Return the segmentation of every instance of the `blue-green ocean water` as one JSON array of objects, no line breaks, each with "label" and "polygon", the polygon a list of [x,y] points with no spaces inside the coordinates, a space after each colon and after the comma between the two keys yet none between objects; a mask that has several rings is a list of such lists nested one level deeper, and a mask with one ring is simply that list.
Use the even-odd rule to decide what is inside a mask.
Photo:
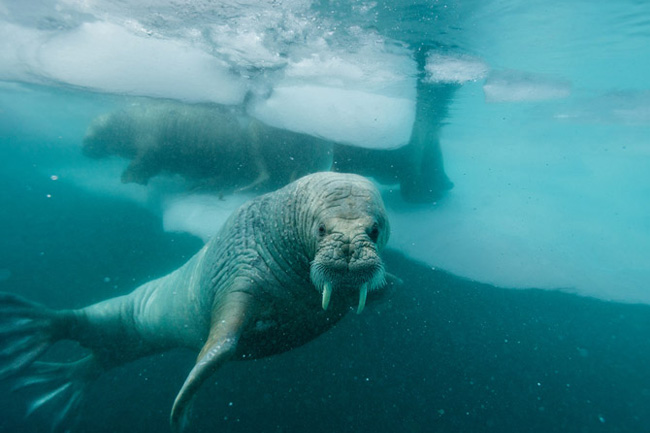
[{"label": "blue-green ocean water", "polygon": [[[650,195],[650,11],[645,1],[431,2],[311,2],[253,4],[196,2],[193,10],[173,4],[101,2],[95,7],[46,1],[29,13],[17,2],[0,3],[1,22],[61,34],[87,21],[107,19],[133,30],[133,21],[154,30],[153,35],[186,42],[198,38],[191,27],[213,44],[204,51],[227,60],[238,75],[256,77],[259,87],[276,85],[272,75],[286,66],[276,59],[266,70],[246,34],[267,35],[263,47],[289,58],[312,55],[320,47],[355,52],[360,39],[380,35],[418,58],[418,49],[476,60],[490,70],[484,74],[475,64],[466,81],[453,82],[453,98],[441,102],[420,100],[447,112],[439,135],[446,171],[455,187],[436,204],[414,205],[402,202],[388,185],[383,190],[393,222],[393,237],[384,256],[388,270],[405,282],[358,316],[352,314],[328,333],[296,350],[266,359],[228,364],[201,388],[192,416],[191,432],[650,432],[650,283],[649,279]],[[93,161],[81,156],[80,143],[90,122],[99,115],[131,103],[136,92],[125,91],[97,70],[85,71],[96,78],[88,87],[75,81],[77,67],[65,73],[45,61],[31,62],[33,45],[14,28],[2,27],[5,53],[22,46],[20,61],[0,53],[0,288],[56,308],[77,308],[122,294],[181,265],[204,244],[193,234],[165,230],[166,191],[120,185],[120,161]],[[101,432],[168,431],[169,409],[196,356],[180,349],[134,362],[104,374],[86,396],[75,431]],[[12,392],[10,382],[0,384],[0,432],[48,432],[57,407],[24,417],[27,391]],[[244,28],[231,46],[207,30],[210,19],[246,17],[246,10],[258,11],[257,19],[271,24],[247,27],[250,21],[236,21]],[[64,343],[46,356],[60,361],[80,358],[82,350]],[[360,65],[364,82],[390,69]],[[351,74],[343,78],[343,87],[366,90]],[[166,74],[151,68],[152,83]],[[312,28],[298,18],[316,18]],[[420,69],[417,80],[433,79]],[[323,29],[325,44],[316,43]]]}]

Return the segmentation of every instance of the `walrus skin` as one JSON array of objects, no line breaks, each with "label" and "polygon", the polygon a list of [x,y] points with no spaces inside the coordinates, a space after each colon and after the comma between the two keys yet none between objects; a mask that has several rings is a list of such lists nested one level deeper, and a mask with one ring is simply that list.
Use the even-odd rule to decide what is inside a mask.
[{"label": "walrus skin", "polygon": [[[329,329],[353,307],[359,313],[363,310],[368,292],[380,288],[385,282],[384,266],[379,254],[389,238],[389,224],[380,195],[371,182],[357,175],[327,172],[306,176],[277,191],[256,198],[234,212],[217,235],[184,265],[169,275],[144,284],[131,293],[77,310],[54,311],[9,294],[0,294],[0,376],[17,376],[18,388],[49,382],[52,391],[32,403],[28,410],[32,412],[55,396],[67,394],[59,419],[76,409],[87,383],[107,369],[144,356],[177,347],[186,347],[200,352],[197,361],[175,399],[170,418],[172,429],[177,432],[183,428],[189,403],[201,384],[228,360],[253,359],[283,352],[304,344]],[[60,339],[77,340],[92,353],[76,363],[58,364],[35,361],[49,346]]]}]

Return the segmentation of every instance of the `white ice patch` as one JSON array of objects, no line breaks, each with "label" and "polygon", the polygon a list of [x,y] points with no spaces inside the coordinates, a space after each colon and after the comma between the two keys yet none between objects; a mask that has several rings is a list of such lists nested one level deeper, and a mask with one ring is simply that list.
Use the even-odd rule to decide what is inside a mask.
[{"label": "white ice patch", "polygon": [[542,75],[518,71],[500,71],[490,73],[483,88],[487,102],[515,102],[538,101],[566,98],[571,94],[571,84],[567,81]]},{"label": "white ice patch", "polygon": [[338,88],[304,85],[306,86],[276,87],[270,97],[255,104],[249,110],[250,114],[269,125],[361,147],[386,149],[397,148],[409,142],[415,114],[414,100],[390,97],[361,91]]},{"label": "white ice patch", "polygon": [[489,71],[489,66],[480,59],[465,54],[454,55],[432,52],[427,57],[425,68],[427,74],[425,80],[431,83],[451,83],[462,84],[466,82],[479,80],[485,78]]},{"label": "white ice patch", "polygon": [[268,97],[263,95],[255,99],[248,108],[249,114],[270,125],[312,135],[330,140],[367,148],[390,149],[397,148],[408,143],[415,118],[416,80],[416,65],[407,51],[387,47],[385,42],[381,40],[372,44],[366,43],[355,52],[346,52],[331,51],[325,44],[321,47],[325,52],[299,58],[291,62],[273,87]]},{"label": "white ice patch", "polygon": [[[536,191],[533,198],[524,191],[511,191],[495,190],[492,194],[472,192],[472,186],[456,182],[456,187],[444,205],[436,209],[402,212],[390,212],[392,232],[390,246],[408,253],[411,257],[457,275],[506,288],[529,288],[556,289],[609,300],[650,303],[650,294],[647,289],[650,273],[646,258],[650,256],[650,237],[632,218],[615,214],[623,208],[616,207],[617,211],[604,212],[612,203],[599,205],[578,197],[588,191],[576,191],[576,196],[559,199],[548,192],[544,194]],[[484,178],[480,185],[487,185]]]},{"label": "white ice patch", "polygon": [[45,31],[26,28],[5,22],[0,24],[0,79],[28,82],[52,82],[104,92],[176,99],[193,102],[212,102],[224,104],[237,104],[243,101],[247,88],[245,80],[229,72],[227,64],[200,50],[176,40],[167,40],[133,33],[120,26],[106,22],[83,23],[70,31]]},{"label": "white ice patch", "polygon": [[253,196],[241,195],[230,195],[224,198],[220,198],[213,195],[203,194],[195,194],[191,195],[177,195],[166,198],[163,205],[163,226],[166,231],[181,232],[187,232],[195,235],[206,241],[214,235],[232,213],[232,212]]}]

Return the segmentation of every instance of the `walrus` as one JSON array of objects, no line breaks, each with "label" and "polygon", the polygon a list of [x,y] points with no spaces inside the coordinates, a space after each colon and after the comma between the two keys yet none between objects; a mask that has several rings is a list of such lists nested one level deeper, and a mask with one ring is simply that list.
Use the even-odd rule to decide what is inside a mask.
[{"label": "walrus", "polygon": [[[380,194],[370,181],[359,175],[323,172],[303,177],[279,190],[255,198],[235,211],[216,235],[180,268],[165,276],[143,284],[128,294],[75,310],[52,310],[12,294],[0,293],[0,378],[15,377],[17,388],[46,384],[50,389],[32,402],[28,410],[32,412],[55,398],[62,400],[59,421],[76,411],[88,384],[104,371],[142,357],[177,347],[185,347],[198,352],[197,360],[175,399],[170,416],[172,431],[184,429],[191,400],[203,382],[227,361],[259,358],[287,351],[313,339],[330,328],[352,309],[362,313],[368,293],[381,288],[386,282],[386,274],[380,252],[389,239],[389,223]],[[75,340],[90,351],[89,356],[72,363],[41,362],[37,360],[53,343],[64,339]]]},{"label": "walrus", "polygon": [[151,178],[161,175],[178,175],[187,181],[192,188],[216,189],[221,192],[252,190],[264,192],[281,187],[306,174],[329,169],[332,159],[331,150],[332,144],[318,138],[269,126],[247,116],[232,107],[202,104],[188,104],[170,101],[143,100],[139,103],[98,116],[91,121],[82,142],[82,151],[85,156],[96,159],[118,156],[129,161],[121,176],[121,182],[147,185]]}]

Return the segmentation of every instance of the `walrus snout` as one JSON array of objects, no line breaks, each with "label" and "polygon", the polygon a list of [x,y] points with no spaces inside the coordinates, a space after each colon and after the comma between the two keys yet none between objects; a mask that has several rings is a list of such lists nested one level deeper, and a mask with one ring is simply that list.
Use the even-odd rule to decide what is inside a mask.
[{"label": "walrus snout", "polygon": [[311,281],[322,296],[322,308],[327,311],[333,290],[344,292],[358,291],[359,297],[357,312],[359,315],[364,309],[368,291],[379,289],[385,284],[385,272],[383,264],[377,255],[373,259],[357,260],[350,263],[341,263],[341,260],[326,262],[316,260],[311,264],[310,271]]}]

